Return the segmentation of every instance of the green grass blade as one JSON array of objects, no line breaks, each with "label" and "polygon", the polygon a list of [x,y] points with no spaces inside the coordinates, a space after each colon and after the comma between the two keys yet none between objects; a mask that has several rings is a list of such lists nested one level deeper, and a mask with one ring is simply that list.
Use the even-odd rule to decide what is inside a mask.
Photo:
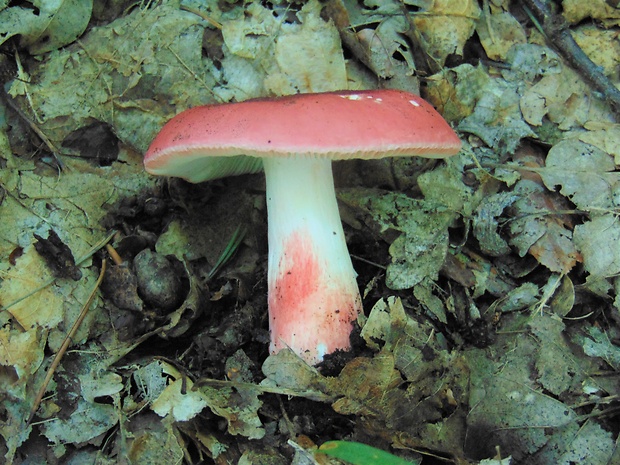
[{"label": "green grass blade", "polygon": [[209,280],[213,278],[216,274],[232,257],[242,242],[247,232],[247,228],[244,226],[239,226],[234,232],[229,241],[227,245],[219,257],[213,268],[209,273],[208,278]]}]

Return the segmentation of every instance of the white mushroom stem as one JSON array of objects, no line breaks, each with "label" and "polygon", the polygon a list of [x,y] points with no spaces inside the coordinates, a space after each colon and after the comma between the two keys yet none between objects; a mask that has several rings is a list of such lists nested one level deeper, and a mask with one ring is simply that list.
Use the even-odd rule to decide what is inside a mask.
[{"label": "white mushroom stem", "polygon": [[330,158],[289,157],[263,159],[265,168],[268,218],[269,261],[268,266],[269,318],[271,337],[270,351],[274,353],[285,347],[291,348],[310,364],[315,364],[321,361],[325,355],[337,350],[350,348],[349,338],[353,322],[361,310],[361,299],[356,282],[356,277],[347,248],[335,194]]}]

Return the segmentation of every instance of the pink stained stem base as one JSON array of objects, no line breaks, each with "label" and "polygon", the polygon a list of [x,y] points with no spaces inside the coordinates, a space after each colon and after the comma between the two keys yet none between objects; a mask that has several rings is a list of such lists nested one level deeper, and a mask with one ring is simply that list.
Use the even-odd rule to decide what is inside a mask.
[{"label": "pink stained stem base", "polygon": [[350,336],[354,322],[361,311],[361,300],[356,283],[348,277],[340,278],[328,275],[325,271],[325,265],[315,251],[310,238],[302,233],[295,233],[288,238],[284,248],[290,251],[282,260],[286,262],[281,264],[278,276],[269,292],[269,303],[271,342],[270,351],[274,353],[288,346],[310,364],[315,364],[323,360],[323,356],[339,349],[346,350],[350,349]]},{"label": "pink stained stem base", "polygon": [[266,180],[269,238],[269,269],[268,273],[269,301],[269,322],[271,334],[270,351],[274,353],[288,346],[310,364],[315,364],[323,360],[324,356],[338,349],[350,349],[349,337],[355,320],[362,309],[361,300],[354,270],[349,255],[336,199],[330,159],[296,156],[288,158],[264,159]]}]

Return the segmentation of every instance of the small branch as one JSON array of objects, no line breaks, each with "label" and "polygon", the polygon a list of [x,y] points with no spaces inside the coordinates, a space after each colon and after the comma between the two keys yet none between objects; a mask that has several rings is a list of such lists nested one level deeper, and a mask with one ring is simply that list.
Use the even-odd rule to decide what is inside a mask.
[{"label": "small branch", "polygon": [[524,0],[523,4],[540,24],[548,39],[575,70],[579,72],[596,90],[603,94],[604,99],[613,107],[616,114],[620,113],[620,92],[607,77],[601,71],[599,66],[592,62],[575,41],[570,32],[568,23],[559,15],[551,12],[544,0]]},{"label": "small branch", "polygon": [[106,268],[106,260],[102,260],[101,270],[98,279],[89,297],[83,307],[78,317],[63,342],[54,359],[38,392],[32,407],[26,424],[29,425],[34,417],[46,391],[47,387],[71,342],[84,319],[103,279]]}]

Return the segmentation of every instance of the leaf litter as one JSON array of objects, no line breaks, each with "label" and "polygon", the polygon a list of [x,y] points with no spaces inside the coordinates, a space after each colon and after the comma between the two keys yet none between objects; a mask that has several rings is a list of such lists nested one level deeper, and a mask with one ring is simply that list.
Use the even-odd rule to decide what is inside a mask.
[{"label": "leaf litter", "polygon": [[[514,2],[369,2],[228,2],[118,2],[107,12],[91,2],[0,4],[5,68],[20,68],[20,80],[6,72],[0,131],[0,254],[0,364],[1,452],[6,462],[97,463],[314,463],[313,449],[330,439],[364,442],[416,462],[544,464],[612,464],[618,462],[619,329],[618,130],[615,113],[597,91],[557,53],[526,11]],[[288,350],[268,356],[264,275],[266,242],[262,180],[249,176],[197,186],[152,179],[142,171],[141,155],[165,120],[190,106],[272,95],[388,86],[419,91],[459,130],[465,148],[456,158],[425,166],[422,174],[398,160],[335,167],[343,216],[365,299],[354,351],[311,368]],[[607,27],[618,25],[618,12],[607,3],[570,0],[556,12],[600,70],[613,80],[619,56]],[[171,311],[148,304],[154,282],[136,279],[135,256],[145,249],[166,258],[179,277],[180,305]],[[26,421],[48,368],[93,289],[108,238],[120,256],[63,358],[31,423]],[[94,124],[107,127],[105,146],[120,148],[111,160],[91,156]],[[33,126],[49,141],[45,149],[29,134]],[[214,277],[211,272],[224,250],[229,260]]]}]

